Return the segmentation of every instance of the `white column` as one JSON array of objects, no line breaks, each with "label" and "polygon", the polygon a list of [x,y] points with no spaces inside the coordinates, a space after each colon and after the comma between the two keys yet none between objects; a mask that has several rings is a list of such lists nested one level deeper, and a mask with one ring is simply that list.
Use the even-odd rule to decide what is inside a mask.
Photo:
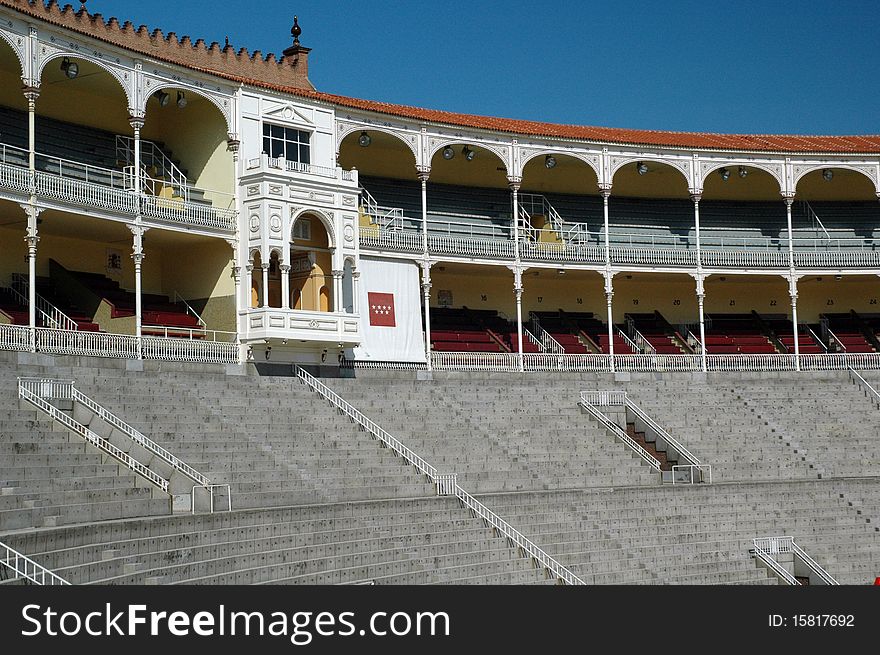
[{"label": "white column", "polygon": [[800,370],[797,306],[797,277],[795,271],[795,265],[793,251],[792,207],[795,194],[791,192],[787,192],[782,195],[786,206],[788,240],[789,260],[789,280],[794,338],[795,360],[795,366],[796,370]]},{"label": "white column", "polygon": [[699,205],[701,198],[701,194],[697,192],[691,194],[691,198],[694,204],[695,224],[696,252],[696,261],[698,273],[701,273],[702,266],[701,247],[701,231],[700,222]]},{"label": "white column", "polygon": [[427,184],[430,174],[430,167],[421,166],[417,168],[418,178],[421,184],[422,234],[423,255],[427,258],[428,248],[427,208]]},{"label": "white column", "polygon": [[606,267],[610,266],[610,248],[609,225],[609,201],[612,185],[607,183],[600,183],[599,188],[603,201],[604,235],[605,259]]},{"label": "white column", "polygon": [[613,291],[613,274],[606,268],[605,279],[605,290],[607,309],[608,333],[609,361],[609,367],[611,372],[615,372],[614,351],[614,329],[612,305],[614,292]]},{"label": "white column", "polygon": [[130,119],[130,124],[133,130],[134,135],[133,139],[134,143],[133,167],[134,187],[135,193],[140,194],[143,188],[143,181],[141,175],[141,130],[145,122],[143,117],[133,116]]},{"label": "white column", "polygon": [[241,272],[242,268],[234,263],[232,267],[232,275],[234,280],[235,298],[235,320],[236,330],[238,330],[238,324],[242,301],[241,276]]},{"label": "white column", "polygon": [[28,302],[30,337],[30,351],[36,351],[36,268],[37,246],[39,239],[37,219],[40,212],[32,203],[23,206],[28,215],[25,241],[27,245],[28,274],[29,278],[28,287]]},{"label": "white column", "polygon": [[269,280],[268,276],[269,268],[269,262],[261,263],[262,273],[262,292],[260,295],[260,307],[269,307],[268,298],[268,284]]},{"label": "white column", "polygon": [[24,89],[24,94],[28,103],[28,138],[29,160],[29,168],[32,178],[32,183],[35,169],[35,104],[40,94],[39,90],[35,87],[29,86]]},{"label": "white column", "polygon": [[519,214],[518,191],[521,185],[521,177],[508,176],[508,186],[512,193],[512,205],[513,219],[515,250],[515,257],[518,262],[520,258],[519,241]]},{"label": "white column", "polygon": [[352,313],[357,314],[359,313],[359,284],[360,272],[356,270],[352,270]]},{"label": "white column", "polygon": [[524,269],[519,266],[510,267],[514,274],[514,290],[516,306],[517,324],[517,343],[518,367],[520,371],[524,371],[523,341],[522,304],[522,295],[523,291],[522,276]]},{"label": "white column", "polygon": [[798,276],[792,275],[789,280],[789,289],[792,312],[792,318],[794,334],[794,345],[795,369],[800,372],[799,334],[798,327],[797,300],[798,295],[797,286]]},{"label": "white column", "polygon": [[135,329],[135,333],[138,340],[138,353],[139,359],[142,355],[142,349],[141,345],[142,337],[142,263],[145,256],[143,246],[143,236],[147,229],[137,225],[128,225],[133,235],[133,245],[132,258],[134,262],[135,278],[135,316],[136,320]]},{"label": "white column", "polygon": [[333,296],[332,311],[337,312],[345,312],[342,289],[343,271],[337,269],[332,271],[332,278],[333,282],[332,289]]},{"label": "white column", "polygon": [[707,352],[705,332],[704,302],[705,296],[704,281],[706,277],[701,274],[695,275],[696,283],[696,290],[698,303],[699,321],[699,329],[701,345],[701,367],[703,372],[707,372]]},{"label": "white column", "polygon": [[423,298],[424,320],[425,348],[427,368],[428,372],[432,370],[431,335],[430,312],[430,294],[431,284],[430,269],[433,263],[426,258],[420,263],[422,271],[422,284]]},{"label": "white column", "polygon": [[281,288],[282,300],[281,307],[284,309],[290,309],[290,289],[289,284],[290,280],[289,276],[290,266],[289,264],[280,264],[281,278]]}]

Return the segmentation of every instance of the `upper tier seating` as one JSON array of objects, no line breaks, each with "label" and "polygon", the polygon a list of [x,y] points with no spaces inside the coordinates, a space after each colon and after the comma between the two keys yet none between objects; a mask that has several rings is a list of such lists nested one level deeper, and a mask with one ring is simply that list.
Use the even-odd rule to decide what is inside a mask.
[{"label": "upper tier seating", "polygon": [[866,353],[875,352],[875,348],[869,341],[864,334],[862,329],[863,327],[858,315],[848,314],[824,314],[823,317],[828,320],[828,327],[834,334],[838,340],[844,347],[846,352],[855,353]]},{"label": "upper tier seating", "polygon": [[[161,326],[186,330],[198,330],[200,326],[197,319],[188,313],[178,305],[171,302],[167,296],[156,294],[142,294],[142,323],[146,326]],[[112,318],[134,316],[136,307],[136,298],[134,293],[120,287],[119,282],[98,273],[69,271],[81,284],[94,294],[110,303],[113,307]],[[154,332],[148,329],[143,333],[150,334]]]},{"label": "upper tier seating", "polygon": [[[762,317],[763,324],[768,327],[784,346],[786,352],[794,353],[794,334],[792,321],[790,319],[781,317]],[[826,352],[826,349],[816,341],[810,333],[802,330],[798,333],[799,354],[821,354]]]},{"label": "upper tier seating", "polygon": [[[737,201],[703,200],[700,204],[702,246],[707,249],[726,247],[787,249],[787,223],[785,207],[781,201]],[[690,199],[647,199],[611,195],[609,218],[612,244],[660,245],[695,248],[694,207]],[[510,228],[511,198],[507,189],[459,186],[429,183],[427,197],[430,232],[502,238],[501,228]],[[880,207],[875,201],[811,203],[833,238],[880,238]],[[417,181],[361,176],[361,183],[376,199],[380,205],[401,208],[410,219],[406,225],[416,228],[421,214],[421,187]],[[602,242],[604,225],[602,198],[597,195],[546,193],[548,199],[565,222],[585,224],[592,242]],[[825,239],[825,233],[797,206],[793,216],[794,239]],[[454,218],[443,216],[443,212],[472,216]],[[813,248],[815,243],[795,241],[796,245]],[[449,220],[466,223],[465,227],[448,225]]]},{"label": "upper tier seating", "polygon": [[714,314],[707,315],[709,319],[706,330],[706,344],[707,352],[711,354],[773,354],[779,352],[766,335],[762,333],[761,328],[756,321],[756,317],[750,314]]},{"label": "upper tier seating", "polygon": [[19,325],[29,325],[29,310],[27,306],[19,302],[10,289],[0,287],[0,312],[4,313],[10,320],[12,324]]},{"label": "upper tier seating", "polygon": [[542,328],[552,336],[563,348],[566,354],[581,354],[591,352],[581,341],[576,333],[578,330],[576,324],[571,321],[566,319],[561,312],[543,311],[533,312],[537,317]]},{"label": "upper tier seating", "polygon": [[430,308],[432,349],[437,351],[456,352],[504,352],[509,349],[509,341],[504,347],[499,341],[503,342],[509,339],[509,325],[492,310],[478,310],[443,308]]}]

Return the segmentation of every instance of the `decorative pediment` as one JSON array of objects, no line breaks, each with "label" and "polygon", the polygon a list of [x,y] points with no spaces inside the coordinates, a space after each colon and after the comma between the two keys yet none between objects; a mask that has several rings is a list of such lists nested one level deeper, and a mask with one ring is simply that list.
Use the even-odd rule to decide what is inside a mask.
[{"label": "decorative pediment", "polygon": [[263,117],[270,119],[292,123],[305,124],[313,126],[314,122],[311,112],[304,111],[291,103],[267,103],[263,113]]}]

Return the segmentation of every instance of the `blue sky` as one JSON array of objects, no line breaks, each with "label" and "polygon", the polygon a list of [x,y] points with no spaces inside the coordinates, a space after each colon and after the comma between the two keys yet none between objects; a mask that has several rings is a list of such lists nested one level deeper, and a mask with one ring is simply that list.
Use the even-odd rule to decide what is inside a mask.
[{"label": "blue sky", "polygon": [[303,45],[311,47],[310,78],[319,90],[362,98],[470,113],[585,125],[691,131],[811,134],[880,134],[880,87],[877,83],[880,8],[875,0],[694,2],[684,0],[660,2],[496,1],[399,2],[304,0],[225,3],[217,0],[157,0],[147,3],[130,0],[88,0],[89,11],[222,44],[227,34],[235,47],[279,53],[292,42],[289,31],[294,13],[299,15]]}]

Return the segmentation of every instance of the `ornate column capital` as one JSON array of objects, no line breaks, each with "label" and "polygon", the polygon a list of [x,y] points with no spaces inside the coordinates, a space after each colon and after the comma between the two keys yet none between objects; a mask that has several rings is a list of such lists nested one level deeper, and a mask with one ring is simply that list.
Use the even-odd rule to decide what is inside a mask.
[{"label": "ornate column capital", "polygon": [[612,183],[608,182],[600,182],[598,185],[599,192],[603,199],[607,200],[611,193],[612,187]]},{"label": "ornate column capital", "polygon": [[131,112],[129,119],[129,123],[133,130],[137,132],[143,129],[145,122],[145,115],[141,112],[137,113]]},{"label": "ornate column capital", "polygon": [[[281,272],[285,274],[290,272],[291,267],[289,264],[282,263],[281,265],[280,263],[280,268]],[[334,272],[334,277],[335,275],[335,270]]]},{"label": "ornate column capital", "polygon": [[520,176],[507,176],[508,184],[509,189],[513,192],[517,192],[521,187],[522,177]]},{"label": "ornate column capital", "polygon": [[696,205],[700,202],[702,198],[702,189],[690,189],[690,198]]},{"label": "ornate column capital", "polygon": [[790,191],[786,191],[781,194],[784,202],[787,207],[791,207],[794,201],[795,197],[795,193]]},{"label": "ornate column capital", "polygon": [[430,176],[431,170],[431,166],[417,165],[416,168],[417,174],[417,178],[420,182],[425,183],[427,182]]},{"label": "ornate column capital", "polygon": [[229,134],[227,141],[227,150],[235,155],[238,154],[240,147],[240,141],[237,137],[237,135]]},{"label": "ornate column capital", "polygon": [[23,94],[27,100],[29,104],[29,110],[33,110],[36,102],[40,95],[40,90],[38,82],[37,84],[33,84],[25,85],[22,90]]}]

